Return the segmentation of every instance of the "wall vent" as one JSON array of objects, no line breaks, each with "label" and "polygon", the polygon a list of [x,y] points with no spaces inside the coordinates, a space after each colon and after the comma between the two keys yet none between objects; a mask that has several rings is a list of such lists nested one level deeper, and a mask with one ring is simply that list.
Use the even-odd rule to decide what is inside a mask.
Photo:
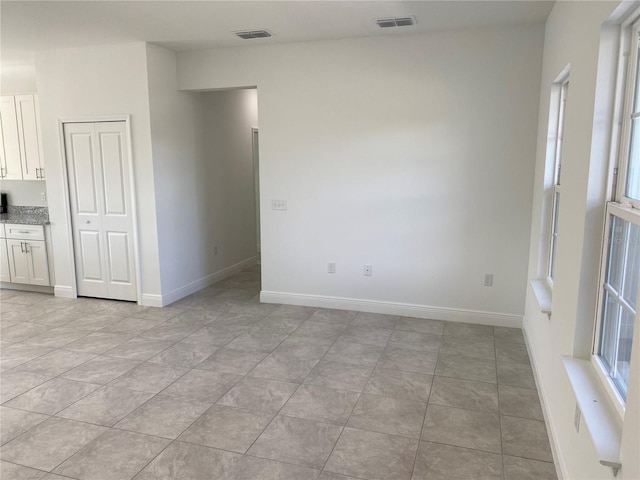
[{"label": "wall vent", "polygon": [[406,26],[411,26],[416,24],[416,20],[414,16],[410,16],[408,17],[393,17],[376,19],[376,24],[381,28],[401,27]]},{"label": "wall vent", "polygon": [[245,31],[239,31],[231,32],[239,37],[246,40],[246,39],[265,38],[270,37],[273,35],[266,30],[249,30]]}]

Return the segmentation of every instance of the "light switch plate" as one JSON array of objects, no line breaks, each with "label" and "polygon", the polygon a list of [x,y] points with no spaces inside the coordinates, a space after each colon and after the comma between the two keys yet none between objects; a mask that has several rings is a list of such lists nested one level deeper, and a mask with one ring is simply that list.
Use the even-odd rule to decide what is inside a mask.
[{"label": "light switch plate", "polygon": [[271,206],[272,210],[276,210],[285,211],[287,210],[287,201],[285,200],[280,200],[272,199],[271,202]]}]

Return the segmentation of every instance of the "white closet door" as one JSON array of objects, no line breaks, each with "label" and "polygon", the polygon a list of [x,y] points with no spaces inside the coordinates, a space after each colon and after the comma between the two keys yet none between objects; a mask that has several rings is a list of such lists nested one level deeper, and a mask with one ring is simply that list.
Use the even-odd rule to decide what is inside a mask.
[{"label": "white closet door", "polygon": [[97,123],[69,123],[64,126],[67,166],[69,181],[78,295],[125,300],[137,300],[133,242],[133,225],[131,207],[129,172],[127,158],[128,152],[125,122],[101,122]]}]

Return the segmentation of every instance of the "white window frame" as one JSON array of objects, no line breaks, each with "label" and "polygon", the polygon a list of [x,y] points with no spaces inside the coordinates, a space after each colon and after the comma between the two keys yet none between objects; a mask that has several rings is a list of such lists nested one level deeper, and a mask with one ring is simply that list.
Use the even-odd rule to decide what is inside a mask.
[{"label": "white window frame", "polygon": [[559,89],[558,96],[558,102],[555,108],[558,112],[551,112],[557,114],[556,120],[555,137],[553,171],[553,182],[549,231],[546,279],[549,286],[552,287],[553,283],[557,258],[556,254],[557,250],[559,200],[561,195],[561,181],[562,151],[566,113],[567,98],[569,83],[569,72],[561,74],[561,79],[553,84]]},{"label": "white window frame", "polygon": [[[637,9],[621,27],[621,40],[619,74],[624,80],[617,93],[618,104],[622,106],[621,130],[618,143],[614,142],[614,148],[618,146],[618,153],[613,157],[618,166],[614,170],[613,190],[611,196],[612,201],[607,202],[600,268],[598,298],[591,361],[595,368],[596,373],[602,382],[609,397],[621,418],[624,418],[626,402],[618,387],[610,376],[605,364],[599,354],[603,341],[605,285],[609,256],[609,240],[611,233],[611,220],[614,216],[633,224],[640,225],[640,201],[627,197],[626,192],[627,175],[630,158],[632,115],[637,85],[640,80],[640,73],[638,69],[640,58],[638,47],[640,43],[640,9]],[[640,328],[640,308],[637,304],[634,328]]]},{"label": "white window frame", "polygon": [[[634,104],[638,103],[634,97],[637,82],[640,82],[639,60],[637,54],[640,43],[640,11],[636,11],[633,16],[634,20],[624,24],[621,43],[623,50],[630,53],[624,54],[628,60],[626,67],[626,73],[620,72],[625,76],[624,99],[621,138],[620,158],[618,165],[616,188],[616,200],[620,203],[631,206],[636,209],[640,209],[640,199],[634,199],[626,196],[626,183],[630,159],[630,154],[632,126],[632,118],[640,118],[640,112],[634,112]],[[638,124],[640,129],[640,120]]]}]

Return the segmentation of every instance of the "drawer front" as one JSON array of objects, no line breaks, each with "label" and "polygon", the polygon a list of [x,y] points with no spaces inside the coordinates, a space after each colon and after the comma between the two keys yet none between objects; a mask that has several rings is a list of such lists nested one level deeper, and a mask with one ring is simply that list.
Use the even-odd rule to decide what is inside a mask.
[{"label": "drawer front", "polygon": [[41,225],[33,225],[11,224],[5,224],[5,233],[7,239],[40,240],[45,240],[44,231],[44,227]]},{"label": "drawer front", "polygon": [[5,229],[5,224],[3,223],[1,224],[0,225],[0,238],[6,238]]}]

